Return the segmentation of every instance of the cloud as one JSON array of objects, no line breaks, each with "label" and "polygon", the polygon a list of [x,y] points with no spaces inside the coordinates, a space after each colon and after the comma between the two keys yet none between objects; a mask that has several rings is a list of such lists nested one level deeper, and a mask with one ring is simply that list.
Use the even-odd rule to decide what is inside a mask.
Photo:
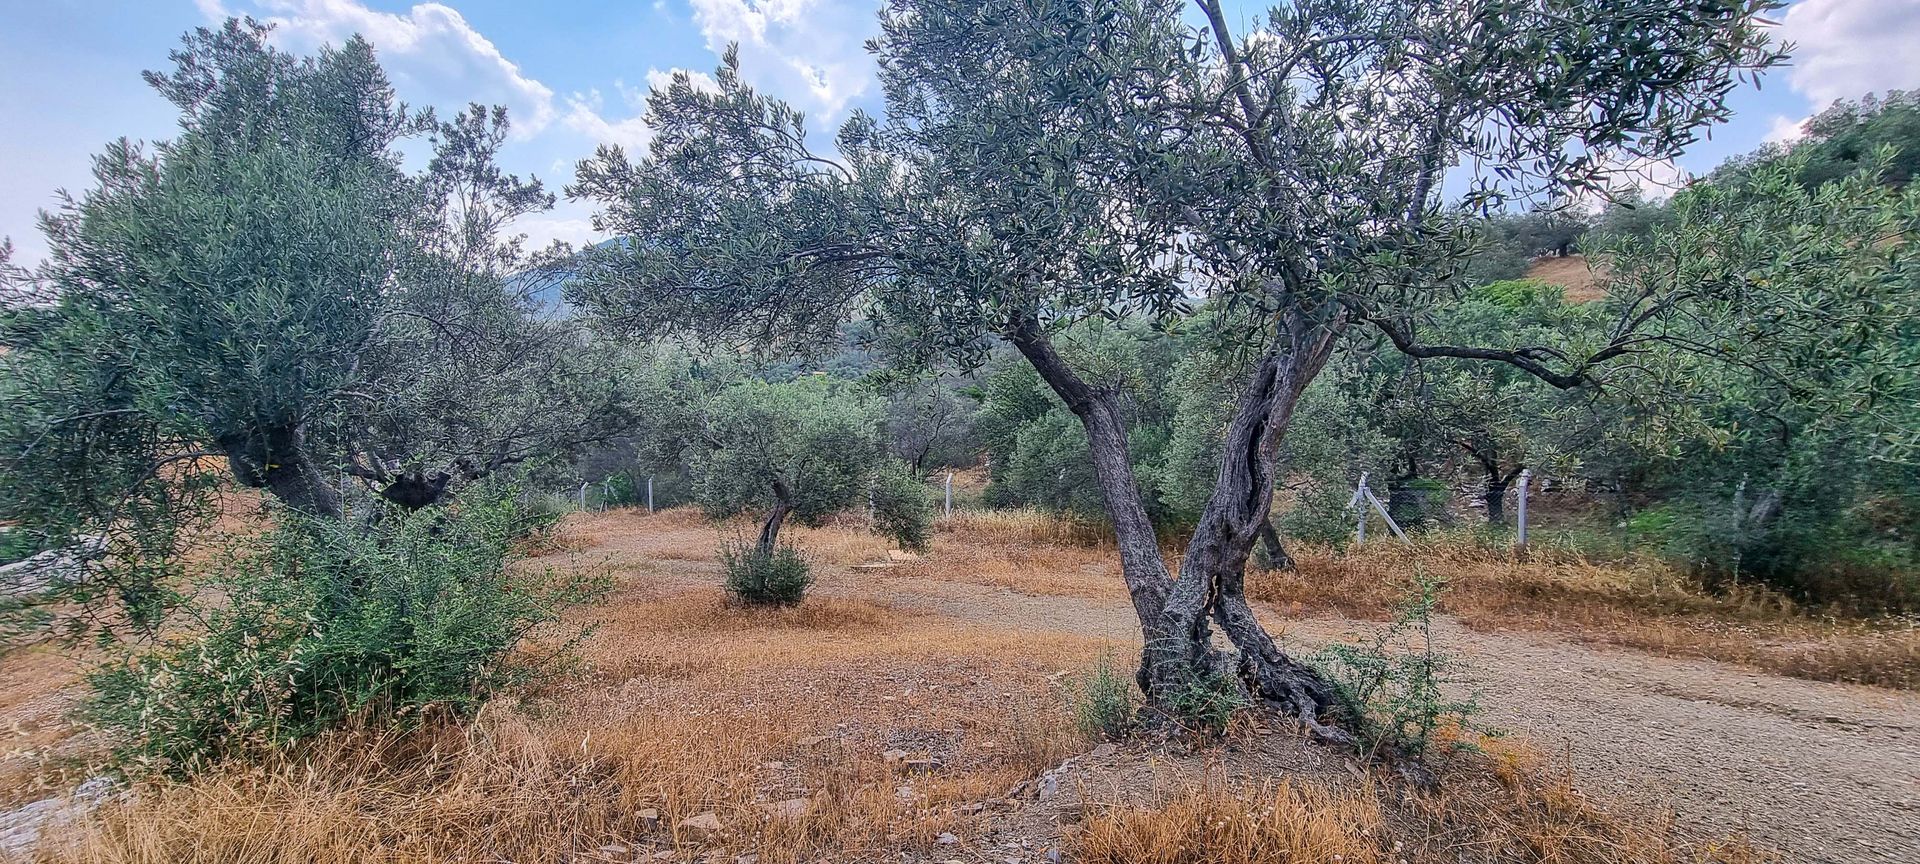
[{"label": "cloud", "polygon": [[1776,114],[1772,119],[1769,131],[1763,139],[1764,143],[1781,144],[1790,144],[1805,136],[1804,125],[1809,118],[1794,119]]},{"label": "cloud", "polygon": [[597,143],[617,144],[631,152],[644,150],[651,134],[644,122],[644,94],[640,95],[641,105],[635,105],[634,94],[619,81],[616,86],[628,108],[628,117],[611,121],[604,116],[605,100],[598,88],[570,95],[567,100],[568,109],[563,119],[564,125]]},{"label": "cloud", "polygon": [[567,100],[568,109],[563,118],[564,125],[597,143],[618,144],[632,154],[644,151],[651,137],[651,131],[646,125],[644,116],[649,89],[663,89],[670,85],[676,74],[686,74],[694,88],[717,93],[719,88],[716,81],[706,73],[682,69],[660,70],[648,69],[646,76],[648,89],[631,87],[616,79],[615,88],[624,107],[624,119],[610,120],[606,117],[606,98],[598,88],[570,95]]},{"label": "cloud", "polygon": [[593,207],[584,203],[562,199],[553,209],[542,213],[526,215],[515,221],[508,230],[526,235],[526,248],[533,250],[544,249],[556,240],[565,241],[579,247],[590,245],[605,236],[592,228]]},{"label": "cloud", "polygon": [[[375,46],[381,62],[404,99],[457,111],[470,102],[506,105],[517,141],[532,139],[552,128],[563,128],[597,143],[615,143],[632,150],[643,150],[650,136],[644,122],[646,90],[615,80],[616,103],[596,88],[558,98],[552,89],[505,56],[493,42],[473,28],[457,10],[438,2],[419,3],[402,12],[379,11],[354,0],[252,0],[230,6],[222,0],[195,0],[202,14],[211,22],[238,14],[252,14],[275,25],[273,40],[292,51],[309,52],[324,44],[339,44],[357,33]],[[775,33],[796,19],[807,4],[787,2],[772,9]],[[647,81],[650,86],[665,86],[677,70],[648,69]],[[695,86],[717,91],[714,80],[704,72],[687,71]],[[764,22],[744,31],[760,45],[768,28]],[[831,90],[837,80],[828,75],[815,92]]]},{"label": "cloud", "polygon": [[1616,200],[1631,192],[1637,192],[1642,201],[1664,201],[1685,187],[1693,179],[1690,173],[1670,159],[1631,159],[1611,158],[1607,163],[1606,191],[1584,192],[1575,196],[1570,205],[1575,209],[1594,214],[1604,211]]},{"label": "cloud", "polygon": [[415,5],[402,14],[375,10],[352,0],[256,0],[255,9],[229,9],[217,0],[196,0],[202,12],[211,20],[250,11],[276,27],[273,39],[291,50],[308,52],[323,44],[339,44],[357,33],[374,45],[394,85],[409,99],[457,110],[472,102],[505,105],[514,124],[514,134],[522,139],[537,135],[561,116],[552,89],[526,74],[452,7],[432,2]]},{"label": "cloud", "polygon": [[1804,0],[1786,12],[1778,36],[1795,44],[1788,82],[1793,89],[1808,98],[1815,107],[1823,107],[1838,99],[1857,99],[1869,93],[1920,86],[1920,0]]},{"label": "cloud", "polygon": [[[683,73],[687,75],[694,88],[710,93],[719,93],[719,87],[714,78],[705,72],[675,68],[669,70],[649,69],[646,77],[649,87],[655,89],[663,89],[670,85],[676,74]],[[645,94],[640,94],[644,100]]]},{"label": "cloud", "polygon": [[742,75],[750,83],[829,121],[839,118],[850,102],[866,93],[874,83],[874,64],[864,50],[864,41],[878,29],[872,5],[828,0],[690,0],[693,14],[710,50],[718,54],[730,43],[739,43]]}]

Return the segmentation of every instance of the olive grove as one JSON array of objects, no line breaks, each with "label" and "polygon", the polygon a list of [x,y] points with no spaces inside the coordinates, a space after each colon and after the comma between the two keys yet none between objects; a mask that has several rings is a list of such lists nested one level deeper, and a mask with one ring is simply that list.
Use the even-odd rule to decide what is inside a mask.
[{"label": "olive grove", "polygon": [[[1262,629],[1245,599],[1243,568],[1269,513],[1276,459],[1302,394],[1354,329],[1374,330],[1409,357],[1505,362],[1561,389],[1592,385],[1603,363],[1659,347],[1684,298],[1656,293],[1590,344],[1529,343],[1499,332],[1467,345],[1429,342],[1423,312],[1458,287],[1457,273],[1479,240],[1475,212],[1497,201],[1594,193],[1620,165],[1677,156],[1705,123],[1727,116],[1723,99],[1739,78],[1777,61],[1757,18],[1776,4],[1758,0],[1586,2],[1539,0],[1304,2],[1274,9],[1247,34],[1231,32],[1218,3],[1153,0],[1050,3],[896,0],[885,8],[873,48],[886,94],[886,116],[849,119],[828,149],[809,146],[800,114],[744,85],[729,53],[708,93],[682,73],[648,100],[655,139],[639,162],[610,146],[582,164],[570,193],[602,203],[601,223],[632,241],[599,251],[573,294],[608,325],[646,335],[687,330],[778,349],[817,345],[847,315],[865,314],[890,333],[900,362],[979,361],[997,340],[1016,350],[1080,422],[1145,643],[1137,681],[1153,705],[1204,682],[1230,677],[1327,738],[1347,737],[1324,720],[1338,708],[1331,687]],[[1162,329],[1188,326],[1204,300],[1235,396],[1213,481],[1176,575],[1168,570],[1129,457],[1125,412],[1115,389],[1090,382],[1055,346],[1055,333],[1081,319],[1126,316]],[[1232,657],[1213,648],[1216,625],[1238,649]],[[1737,305],[1739,285],[1721,285],[1716,299]]]}]

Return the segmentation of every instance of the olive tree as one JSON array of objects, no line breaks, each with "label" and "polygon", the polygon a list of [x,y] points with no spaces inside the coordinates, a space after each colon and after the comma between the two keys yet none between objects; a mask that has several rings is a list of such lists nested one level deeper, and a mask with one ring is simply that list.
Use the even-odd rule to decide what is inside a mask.
[{"label": "olive tree", "polygon": [[725,387],[694,409],[700,425],[693,438],[690,462],[702,505],[712,516],[725,517],[751,511],[764,514],[755,552],[770,556],[777,548],[779,532],[790,517],[808,525],[867,502],[871,468],[883,455],[879,404],[860,395],[809,377],[789,384],[746,379]]},{"label": "olive tree", "polygon": [[[187,34],[170,70],[145,77],[179,112],[179,134],[146,148],[122,138],[95,158],[95,184],[42,218],[51,256],[31,278],[38,301],[9,312],[1,335],[0,514],[55,547],[104,536],[106,555],[62,586],[73,599],[134,601],[164,583],[183,531],[203,522],[210,491],[229,482],[260,489],[292,510],[321,519],[343,518],[348,477],[361,478],[372,492],[409,508],[439,501],[452,485],[540,455],[618,433],[630,417],[614,353],[565,322],[542,317],[533,296],[542,281],[563,278],[558,259],[532,258],[504,230],[513,219],[552,204],[538,183],[502,173],[494,162],[507,130],[504,111],[475,106],[447,123],[398,103],[367,42],[356,38],[307,58],[273,49],[261,24],[233,21]],[[432,155],[425,171],[406,170],[400,148],[423,144]]]},{"label": "olive tree", "polygon": [[[1589,384],[1595,364],[1639,350],[1638,329],[1670,307],[1637,316],[1596,345],[1428,342],[1421,323],[1431,298],[1457,288],[1454,276],[1477,242],[1468,210],[1514,196],[1559,197],[1604,186],[1615,165],[1679,154],[1702,124],[1724,117],[1735,75],[1775,61],[1756,17],[1775,4],[1761,0],[1484,0],[1296,3],[1274,9],[1247,35],[1232,33],[1217,0],[1200,0],[1195,25],[1172,0],[1083,0],[1072,2],[894,0],[883,10],[875,51],[888,104],[884,119],[856,116],[840,129],[834,153],[809,146],[800,114],[743,86],[730,52],[707,93],[682,75],[650,96],[651,152],[637,163],[613,147],[582,164],[571,193],[603,202],[602,224],[635,240],[600,257],[580,285],[579,300],[614,324],[645,332],[690,328],[767,345],[805,343],[856,311],[906,335],[902,360],[981,357],[996,339],[1017,351],[1081,422],[1144,641],[1138,684],[1161,707],[1202,679],[1233,672],[1260,701],[1296,714],[1321,736],[1348,738],[1321,718],[1337,704],[1332,688],[1264,631],[1244,596],[1244,564],[1269,511],[1276,458],[1300,397],[1351,328],[1375,328],[1408,355],[1507,362],[1562,388]],[[1119,316],[1174,327],[1192,317],[1196,298],[1206,299],[1222,342],[1244,357],[1212,490],[1175,577],[1168,569],[1134,473],[1120,394],[1081,375],[1055,346],[1054,333],[1082,319]],[[1211,647],[1214,625],[1237,647],[1233,657]]]}]

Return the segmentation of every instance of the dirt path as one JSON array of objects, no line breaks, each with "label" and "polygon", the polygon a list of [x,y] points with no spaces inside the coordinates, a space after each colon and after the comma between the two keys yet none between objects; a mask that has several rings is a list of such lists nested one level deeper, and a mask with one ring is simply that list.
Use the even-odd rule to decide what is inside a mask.
[{"label": "dirt path", "polygon": [[[1586,791],[1672,807],[1681,822],[1720,835],[1744,829],[1753,841],[1778,848],[1796,862],[1920,863],[1920,693],[1785,678],[1729,664],[1675,659],[1532,632],[1483,633],[1443,618],[1435,633],[1444,650],[1460,659],[1484,709],[1483,721],[1571,759]],[[1028,594],[985,584],[935,555],[927,568],[859,569],[835,565],[818,566],[816,592],[864,598],[1000,627],[1006,624],[1108,640],[1137,651],[1138,630],[1124,594],[1094,589],[1092,597]],[[1295,621],[1262,609],[1269,627],[1297,650],[1308,650],[1375,625],[1330,617]],[[684,545],[688,540],[648,531],[622,537],[594,550],[615,560],[645,559],[664,544]],[[712,586],[714,575],[708,562],[670,561],[651,568],[650,581],[687,587]],[[1088,580],[1118,579],[1104,563],[1086,574]]]},{"label": "dirt path", "polygon": [[[1671,804],[1683,822],[1720,830],[1743,826],[1753,840],[1779,847],[1796,861],[1920,863],[1920,694],[1779,677],[1725,664],[1669,659],[1624,649],[1592,647],[1541,633],[1477,633],[1449,620],[1439,622],[1437,635],[1447,651],[1462,659],[1490,724],[1569,755],[1588,790]],[[1131,610],[1124,601],[1029,595],[964,583],[884,578],[867,582],[859,592],[969,620],[1030,622],[1034,628],[1138,643]],[[1268,622],[1296,646],[1311,648],[1368,625],[1336,619],[1284,622],[1276,616]]]}]

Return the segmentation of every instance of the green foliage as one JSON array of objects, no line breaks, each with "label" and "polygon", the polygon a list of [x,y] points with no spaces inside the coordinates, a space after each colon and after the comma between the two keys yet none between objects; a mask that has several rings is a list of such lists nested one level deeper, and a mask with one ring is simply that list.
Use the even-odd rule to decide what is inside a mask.
[{"label": "green foliage", "polygon": [[927,485],[907,464],[888,458],[873,469],[871,499],[876,531],[895,540],[904,549],[925,553],[930,547],[933,530],[934,507]]},{"label": "green foliage", "polygon": [[797,549],[789,545],[780,545],[768,552],[758,544],[736,538],[722,541],[719,550],[727,592],[739,601],[752,605],[790,606],[800,603],[812,581],[809,565]]},{"label": "green foliage", "polygon": [[1920,522],[1915,521],[1920,411],[1920,252],[1915,243],[1886,241],[1920,232],[1920,196],[1911,185],[1895,188],[1876,167],[1809,190],[1799,181],[1806,159],[1797,150],[1788,158],[1759,162],[1675,196],[1671,224],[1643,241],[1617,244],[1614,296],[1687,291],[1699,296],[1689,319],[1668,324],[1654,338],[1710,349],[1666,358],[1616,389],[1622,406],[1619,427],[1636,454],[1640,494],[1658,498],[1661,508],[1634,520],[1642,544],[1696,572],[1709,585],[1737,579],[1759,580],[1804,602],[1896,611],[1920,607],[1913,589],[1920,572]]},{"label": "green foliage", "polygon": [[[1447,695],[1443,689],[1460,684],[1458,662],[1437,650],[1433,640],[1432,617],[1445,584],[1418,570],[1391,623],[1380,630],[1371,643],[1328,645],[1314,659],[1328,680],[1338,688],[1362,745],[1373,754],[1386,752],[1416,758],[1426,754],[1444,729],[1467,729],[1477,706],[1473,699],[1457,700]],[[1461,735],[1449,739],[1454,746],[1471,746]]]},{"label": "green foliage", "polygon": [[0,566],[25,559],[40,551],[38,546],[28,534],[22,531],[0,529]]},{"label": "green foliage", "polygon": [[1103,736],[1114,739],[1122,738],[1134,727],[1136,720],[1136,689],[1132,675],[1121,669],[1111,655],[1100,657],[1093,667],[1072,679],[1069,694],[1070,706],[1076,727],[1087,736]]},{"label": "green foliage", "polygon": [[[516,567],[514,545],[534,524],[509,495],[474,494],[455,507],[414,512],[389,507],[364,527],[287,512],[271,535],[238,544],[212,567],[204,592],[224,602],[195,612],[157,646],[132,650],[88,676],[94,690],[84,714],[107,733],[119,760],[129,770],[181,775],[232,757],[285,746],[353,721],[415,723],[438,712],[465,716],[501,690],[552,672],[573,644],[558,624],[563,607],[597,597],[607,585],[595,576]],[[527,637],[539,633],[542,647],[534,650]]]},{"label": "green foliage", "polygon": [[716,518],[785,507],[803,524],[816,524],[833,514],[867,503],[872,468],[881,455],[881,409],[878,402],[846,385],[815,376],[777,384],[753,379],[736,381],[696,406],[700,428],[692,443],[691,465],[703,507]]},{"label": "green foliage", "polygon": [[1244,685],[1236,678],[1224,672],[1211,671],[1190,677],[1182,687],[1165,695],[1164,704],[1169,717],[1191,732],[1217,736],[1226,732],[1234,716],[1251,705]]},{"label": "green foliage", "polygon": [[[504,110],[475,107],[445,122],[399,104],[367,41],[356,38],[304,58],[273,48],[262,25],[235,20],[186,35],[170,70],[145,76],[179,111],[179,134],[149,147],[118,140],[95,159],[96,186],[63,200],[44,222],[51,256],[29,286],[48,303],[0,321],[0,518],[17,523],[56,548],[104,536],[110,551],[55,587],[59,599],[84,604],[92,614],[62,620],[148,626],[162,618],[177,551],[210,515],[206,491],[220,481],[260,488],[295,511],[336,519],[367,497],[419,508],[442,501],[458,485],[619,433],[633,420],[619,355],[571,323],[544,315],[535,295],[562,275],[557,256],[528,256],[505,226],[553,203],[538,183],[502,173],[494,161],[509,132]],[[430,154],[425,171],[408,171],[402,153],[410,147]],[[362,487],[342,495],[342,473]]]}]

